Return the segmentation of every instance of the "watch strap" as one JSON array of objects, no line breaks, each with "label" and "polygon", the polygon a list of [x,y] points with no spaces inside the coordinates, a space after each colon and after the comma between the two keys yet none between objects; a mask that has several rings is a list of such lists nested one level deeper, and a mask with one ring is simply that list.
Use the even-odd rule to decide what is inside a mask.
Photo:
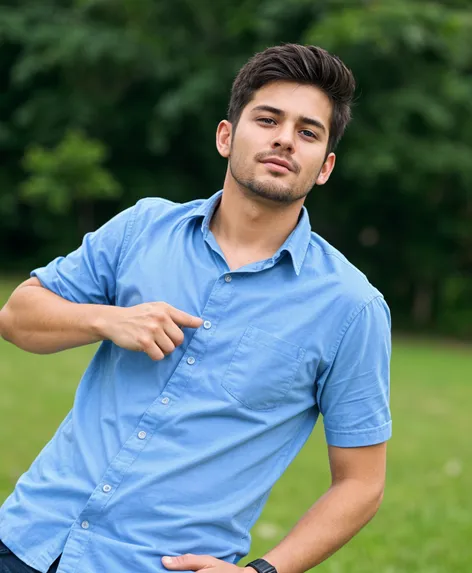
[{"label": "watch strap", "polygon": [[265,560],[265,559],[260,558],[255,560],[254,560],[247,564],[246,567],[251,567],[257,571],[259,573],[277,573],[277,572],[276,568]]}]

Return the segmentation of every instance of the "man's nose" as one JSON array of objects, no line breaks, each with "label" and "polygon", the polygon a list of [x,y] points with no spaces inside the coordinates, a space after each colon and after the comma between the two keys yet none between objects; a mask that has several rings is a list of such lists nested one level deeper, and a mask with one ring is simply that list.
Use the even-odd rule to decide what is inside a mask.
[{"label": "man's nose", "polygon": [[280,148],[289,153],[293,153],[295,149],[295,144],[293,130],[287,127],[287,128],[279,130],[277,134],[272,143],[272,148],[276,149]]}]

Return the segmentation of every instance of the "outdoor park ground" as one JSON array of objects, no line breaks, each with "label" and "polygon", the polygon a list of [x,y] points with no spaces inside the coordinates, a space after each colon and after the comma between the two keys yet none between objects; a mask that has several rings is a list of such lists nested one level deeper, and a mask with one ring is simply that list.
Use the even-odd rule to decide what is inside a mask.
[{"label": "outdoor park ground", "polygon": [[[472,345],[418,340],[394,336],[392,371],[392,409],[394,434],[388,448],[388,477],[384,502],[377,516],[355,539],[316,570],[325,573],[471,573],[472,566]],[[23,352],[0,340],[0,503],[9,494],[18,478],[49,439],[70,407],[80,376],[94,351],[92,346],[49,356],[37,356]],[[280,540],[295,522],[328,487],[330,481],[321,421],[299,456],[274,488],[266,508],[253,530],[252,550],[248,558],[260,556]],[[0,307],[16,283],[0,279]]]}]

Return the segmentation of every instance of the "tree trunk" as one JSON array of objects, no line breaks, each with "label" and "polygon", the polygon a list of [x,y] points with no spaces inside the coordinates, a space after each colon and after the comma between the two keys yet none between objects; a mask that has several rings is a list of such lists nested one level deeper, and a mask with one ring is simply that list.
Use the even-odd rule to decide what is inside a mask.
[{"label": "tree trunk", "polygon": [[425,326],[431,323],[432,320],[433,310],[434,290],[431,282],[423,282],[419,283],[416,283],[415,287],[414,296],[412,307],[412,315],[413,321],[416,326]]}]

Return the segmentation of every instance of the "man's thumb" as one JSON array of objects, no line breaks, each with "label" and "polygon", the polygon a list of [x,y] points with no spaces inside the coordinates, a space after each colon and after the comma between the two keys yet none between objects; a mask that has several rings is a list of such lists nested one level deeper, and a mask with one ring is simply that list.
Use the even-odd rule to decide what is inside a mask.
[{"label": "man's thumb", "polygon": [[206,567],[207,567],[213,563],[214,558],[208,555],[203,555],[185,554],[180,556],[174,557],[165,556],[161,559],[163,564],[167,569],[174,570],[186,570],[197,571]]}]

